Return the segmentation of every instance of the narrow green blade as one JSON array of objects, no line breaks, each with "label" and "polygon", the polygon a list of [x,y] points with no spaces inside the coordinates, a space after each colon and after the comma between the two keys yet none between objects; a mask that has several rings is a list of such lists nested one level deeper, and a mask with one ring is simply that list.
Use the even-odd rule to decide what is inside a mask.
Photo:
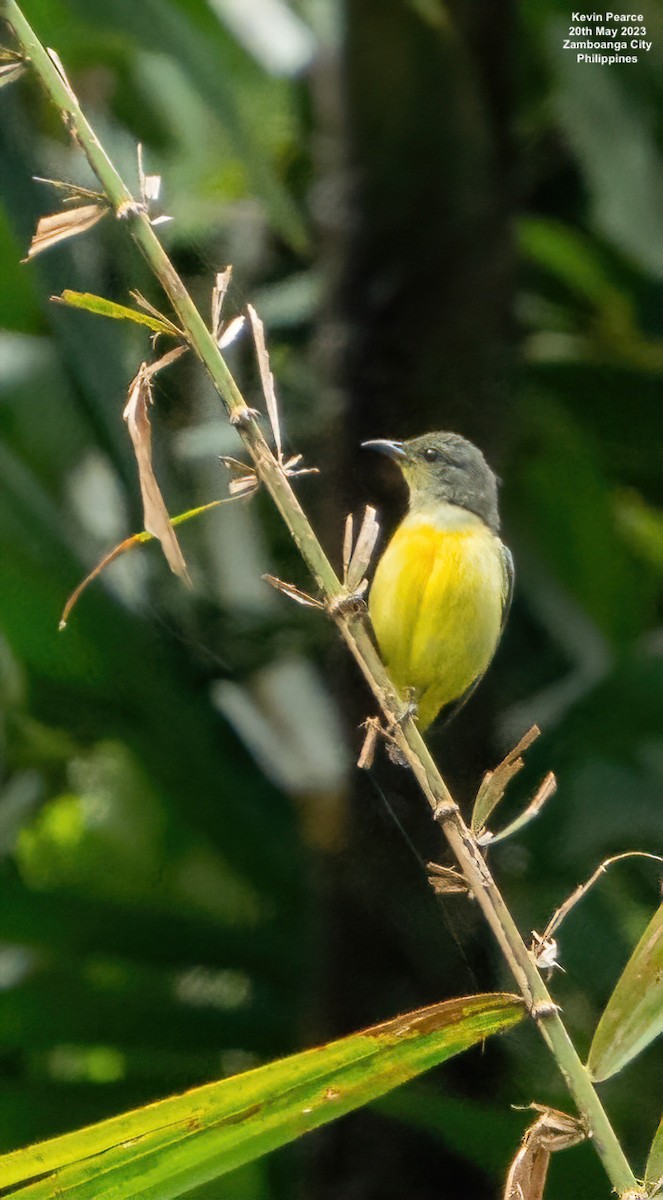
[{"label": "narrow green blade", "polygon": [[654,915],[629,960],[602,1015],[594,1036],[588,1059],[588,1067],[593,1078],[598,1081],[605,1080],[621,1069],[663,1031],[663,904]]},{"label": "narrow green blade", "polygon": [[0,1188],[13,1186],[11,1194],[23,1200],[103,1200],[170,1200],[379,1097],[427,1069],[523,1019],[524,1006],[518,997],[498,993],[451,1000],[410,1013],[346,1038],[245,1073],[136,1110],[0,1158]]},{"label": "narrow green blade", "polygon": [[82,293],[65,289],[60,296],[51,297],[57,302],[102,316],[118,320],[127,320],[147,328],[156,333],[166,334],[170,336],[181,336],[181,333],[174,324],[164,317],[155,315],[122,305],[91,293]]},{"label": "narrow green blade", "polygon": [[649,1188],[653,1189],[656,1184],[663,1188],[663,1117],[662,1117],[655,1134],[651,1145],[645,1171],[645,1185]]}]

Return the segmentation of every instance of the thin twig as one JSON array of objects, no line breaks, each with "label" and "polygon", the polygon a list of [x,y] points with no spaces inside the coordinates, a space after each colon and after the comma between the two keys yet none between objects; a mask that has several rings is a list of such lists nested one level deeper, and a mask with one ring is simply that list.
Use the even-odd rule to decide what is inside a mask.
[{"label": "thin twig", "polygon": [[663,856],[644,851],[635,850],[624,852],[606,859],[601,863],[584,883],[578,886],[562,905],[557,909],[540,937],[542,942],[549,941],[557,931],[562,923],[572,910],[607,870],[614,863],[633,857],[639,857],[663,863]]},{"label": "thin twig", "polygon": [[528,805],[516,818],[494,835],[489,831],[481,832],[477,837],[477,841],[480,846],[493,846],[519,832],[528,824],[537,817],[549,799],[555,794],[557,787],[556,778],[552,772],[548,772],[541,783]]}]

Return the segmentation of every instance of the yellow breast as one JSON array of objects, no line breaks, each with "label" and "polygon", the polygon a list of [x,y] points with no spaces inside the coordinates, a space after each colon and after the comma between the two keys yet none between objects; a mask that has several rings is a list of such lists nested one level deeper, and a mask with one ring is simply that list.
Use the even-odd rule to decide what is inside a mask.
[{"label": "yellow breast", "polygon": [[448,505],[440,505],[430,513],[409,514],[400,525],[379,562],[369,597],[369,609],[380,651],[395,683],[402,689],[413,688],[417,697],[419,726],[424,730],[434,719],[440,709],[460,697],[489,664],[499,640],[507,585],[501,542],[477,517]]}]

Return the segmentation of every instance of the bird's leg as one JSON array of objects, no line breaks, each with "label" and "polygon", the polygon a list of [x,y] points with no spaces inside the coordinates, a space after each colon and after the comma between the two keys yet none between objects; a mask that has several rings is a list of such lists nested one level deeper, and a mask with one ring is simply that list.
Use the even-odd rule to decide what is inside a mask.
[{"label": "bird's leg", "polygon": [[384,726],[378,718],[369,718],[364,724],[366,734],[357,765],[362,769],[366,769],[372,765],[377,741],[380,736],[384,740],[388,756],[393,763],[400,766],[409,766],[408,761],[398,745],[395,737],[395,733],[409,717],[416,717],[418,709],[416,701],[416,690],[408,687],[405,691],[405,704],[401,712],[391,719],[389,724]]},{"label": "bird's leg", "polygon": [[405,703],[402,709],[393,719],[386,732],[386,747],[388,756],[392,762],[397,765],[407,767],[409,764],[407,759],[399,747],[394,736],[396,730],[402,727],[409,718],[416,718],[418,712],[417,689],[410,687],[404,689]]},{"label": "bird's leg", "polygon": [[383,738],[389,759],[397,765],[408,767],[408,762],[396,741],[394,732],[401,721],[393,721],[388,725],[384,725],[378,718],[370,717],[362,724],[366,732],[364,740],[357,764],[360,769],[369,769],[373,763],[377,743],[379,738]]}]

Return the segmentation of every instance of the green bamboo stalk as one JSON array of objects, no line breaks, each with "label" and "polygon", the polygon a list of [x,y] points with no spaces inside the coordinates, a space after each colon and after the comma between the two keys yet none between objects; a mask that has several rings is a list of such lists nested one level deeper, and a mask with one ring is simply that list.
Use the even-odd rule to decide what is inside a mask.
[{"label": "green bamboo stalk", "polygon": [[528,1007],[565,1080],[614,1190],[625,1200],[645,1200],[586,1069],[578,1055],[548,989],[500,893],[473,834],[467,826],[411,716],[402,717],[405,706],[376,651],[365,614],[344,603],[344,588],[321,546],[279,462],[270,449],[255,418],[227,366],[214,339],[163,248],[142,205],[136,201],[105,152],[84,115],[70,85],[36,35],[15,0],[0,0],[0,15],[11,25],[20,51],[31,64],[48,97],[58,109],[66,127],[85,154],[117,216],[126,223],[129,232],[168,296],[189,344],[207,370],[233,424],[237,427],[260,479],[272,497],[328,605],[331,616],[390,724],[394,726],[396,739],[448,841],[470,889],[498,943]]}]

